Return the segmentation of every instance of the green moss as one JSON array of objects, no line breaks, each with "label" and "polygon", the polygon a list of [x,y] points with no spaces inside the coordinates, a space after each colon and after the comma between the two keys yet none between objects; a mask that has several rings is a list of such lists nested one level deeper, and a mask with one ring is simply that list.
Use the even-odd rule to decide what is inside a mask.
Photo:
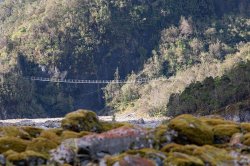
[{"label": "green moss", "polygon": [[126,123],[112,122],[100,121],[100,125],[102,126],[102,130],[103,132],[118,128],[124,126],[132,126],[132,124]]},{"label": "green moss", "polygon": [[52,130],[45,130],[43,131],[42,131],[39,137],[48,139],[49,140],[50,140],[55,143],[59,145],[61,141],[61,138]]},{"label": "green moss", "polygon": [[243,136],[243,141],[242,141],[244,145],[250,146],[250,132],[246,134]]},{"label": "green moss", "polygon": [[250,132],[250,123],[241,123],[240,125],[242,132],[246,133],[249,132]]},{"label": "green moss", "polygon": [[60,135],[62,134],[64,130],[61,128],[55,128],[51,129],[45,130],[53,133],[54,133],[58,136],[62,136]]},{"label": "green moss", "polygon": [[200,158],[186,154],[177,152],[172,152],[174,153],[170,153],[166,159],[164,161],[164,165],[169,166],[203,166],[205,165],[203,161]]},{"label": "green moss", "polygon": [[17,153],[18,153],[18,152],[11,150],[9,150],[3,153],[3,154],[5,157],[6,158],[10,155]]},{"label": "green moss", "polygon": [[169,153],[176,152],[184,153],[187,154],[192,155],[193,151],[197,148],[199,147],[195,145],[185,145],[185,146],[173,143],[172,143],[170,144],[169,144],[165,146],[161,149],[161,151]]},{"label": "green moss", "polygon": [[2,136],[6,136],[15,137],[23,139],[31,139],[30,135],[27,132],[21,128],[16,127],[12,126],[9,126],[5,127],[1,127],[0,130],[0,135]]},{"label": "green moss", "polygon": [[201,118],[200,119],[200,120],[211,126],[213,126],[225,124],[233,124],[231,125],[235,124],[236,124],[236,123],[232,121],[228,121],[221,118],[207,118],[203,117]]},{"label": "green moss", "polygon": [[233,134],[238,133],[242,132],[241,131],[239,126],[234,124],[223,124],[225,125],[220,125],[214,126],[213,131],[214,133],[215,143],[225,143],[229,142]]},{"label": "green moss", "polygon": [[132,165],[130,166],[135,165],[139,165],[137,166],[142,165],[153,166],[157,165],[156,163],[149,159],[140,157],[140,156],[133,155],[129,155],[124,153],[120,155],[107,157],[105,158],[106,166],[111,166],[118,165],[125,166]]},{"label": "green moss", "polygon": [[20,153],[13,153],[8,155],[7,160],[10,161],[16,161],[25,160],[30,157],[40,158],[44,159],[48,159],[47,157],[40,153],[33,151],[27,150],[27,151]]},{"label": "green moss", "polygon": [[168,142],[167,141],[166,132],[168,131],[168,127],[167,126],[162,124],[162,125],[159,126],[155,128],[154,132],[155,144],[156,148],[158,148],[164,145],[164,143]]},{"label": "green moss", "polygon": [[62,121],[62,128],[66,130],[69,130],[77,132],[83,131],[100,132],[102,131],[102,127],[97,116],[94,112],[85,110],[78,110],[78,111],[67,114],[63,120]]},{"label": "green moss", "polygon": [[145,149],[135,150],[129,150],[125,153],[129,155],[138,155],[143,158],[147,158],[153,160],[164,160],[165,158],[165,154],[162,152],[154,149],[148,148],[143,148]]},{"label": "green moss", "polygon": [[166,145],[162,148],[161,147],[161,151],[168,153],[172,150],[171,149],[178,147],[182,147],[184,145],[177,144],[175,143],[171,143]]},{"label": "green moss", "polygon": [[42,153],[44,155],[48,158],[49,152],[51,149],[55,149],[58,145],[53,141],[49,139],[43,138],[38,138],[40,137],[33,139],[32,142],[29,143],[27,147],[27,150],[29,150]]},{"label": "green moss", "polygon": [[194,150],[193,155],[200,158],[201,159],[208,165],[214,166],[221,165],[233,165],[233,159],[226,150],[217,148],[209,145],[204,145],[206,146],[200,147]]},{"label": "green moss", "polygon": [[168,127],[178,132],[178,137],[176,137],[175,141],[178,143],[182,144],[189,143],[193,143],[198,145],[211,144],[213,143],[213,135],[212,128],[208,125],[192,115],[184,114],[185,115],[181,115],[175,118],[170,121]]},{"label": "green moss", "polygon": [[71,131],[63,131],[62,135],[61,136],[62,140],[73,138],[77,138],[80,137],[80,133],[75,132]]},{"label": "green moss", "polygon": [[110,156],[106,156],[105,159],[106,165],[109,166],[113,166],[113,164],[119,161],[124,157],[125,157],[126,154],[122,153],[122,154]]},{"label": "green moss", "polygon": [[44,129],[29,126],[25,126],[27,127],[22,127],[22,129],[26,132],[33,138],[34,138],[38,137],[43,130]]},{"label": "green moss", "polygon": [[83,131],[79,133],[80,137],[82,137],[87,135],[94,134],[91,132]]},{"label": "green moss", "polygon": [[21,152],[25,151],[26,147],[27,147],[28,141],[23,140],[15,137],[4,137],[0,138],[0,153],[3,153],[9,150],[12,150],[17,152]]},{"label": "green moss", "polygon": [[32,151],[24,151],[26,152],[19,153],[13,152],[15,153],[11,153],[5,158],[7,159],[6,164],[7,166],[22,165],[39,165],[46,164],[47,158],[47,157],[40,153]]}]

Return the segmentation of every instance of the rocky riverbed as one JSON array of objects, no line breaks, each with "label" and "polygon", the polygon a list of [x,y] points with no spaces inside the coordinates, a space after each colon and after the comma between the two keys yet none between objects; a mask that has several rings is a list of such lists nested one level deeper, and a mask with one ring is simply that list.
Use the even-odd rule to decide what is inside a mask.
[{"label": "rocky riverbed", "polygon": [[242,166],[246,166],[250,165],[250,123],[241,123],[225,120],[219,117],[195,117],[191,115],[182,115],[170,120],[168,119],[136,119],[116,118],[116,122],[112,121],[113,117],[97,117],[94,112],[83,110],[79,110],[65,116],[63,119],[21,120],[15,120],[1,121],[0,134],[0,165],[16,166],[30,166],[43,165],[56,166],[60,165],[69,166],[142,166],[187,166],[191,165],[198,166],[237,165]]},{"label": "rocky riverbed", "polygon": [[[30,126],[42,128],[46,129],[53,128],[60,128],[61,126],[61,122],[63,118],[45,118],[41,119],[16,119],[0,120],[0,126]],[[129,116],[125,117],[123,116],[119,116],[114,119],[114,117],[110,116],[98,116],[98,118],[102,121],[110,122],[114,121],[119,122],[126,122],[137,125],[143,127],[147,127],[152,128],[156,127],[160,125],[162,121],[171,119],[167,117],[162,117],[142,118],[134,118]]]}]

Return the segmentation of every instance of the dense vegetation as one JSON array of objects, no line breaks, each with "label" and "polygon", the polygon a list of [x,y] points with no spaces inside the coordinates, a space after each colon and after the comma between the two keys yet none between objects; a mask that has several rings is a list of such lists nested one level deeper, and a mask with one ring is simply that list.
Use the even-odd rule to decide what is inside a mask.
[{"label": "dense vegetation", "polygon": [[[168,110],[168,104],[169,98],[172,93],[180,93],[191,83],[204,80],[207,77],[217,77],[222,75],[222,74],[242,61],[246,61],[250,57],[249,50],[249,43],[250,37],[249,33],[250,27],[248,15],[244,15],[233,14],[234,9],[220,17],[212,17],[206,21],[197,19],[181,17],[179,23],[166,28],[161,31],[161,36],[159,44],[152,52],[152,56],[145,64],[143,69],[136,74],[133,73],[126,79],[131,80],[138,80],[142,78],[161,78],[166,81],[151,81],[148,83],[142,83],[128,84],[118,87],[111,84],[107,86],[105,94],[107,105],[115,111],[124,111],[125,114],[138,114],[133,110],[137,110],[139,116],[165,114]],[[174,107],[169,114],[175,114]]]},{"label": "dense vegetation", "polygon": [[[236,54],[249,40],[249,0],[239,0],[192,0],[188,1],[160,0],[147,1],[135,0],[118,0],[114,1],[102,0],[21,0],[4,0],[0,5],[0,71],[3,76],[0,98],[1,118],[49,116],[60,116],[79,107],[89,108],[97,110],[103,107],[102,90],[100,85],[69,85],[50,83],[38,83],[27,80],[25,76],[40,76],[57,78],[98,79],[112,79],[117,68],[116,76],[123,79],[130,74],[128,79],[166,77],[175,76],[179,71],[183,71],[199,64],[209,64],[224,61],[229,54]],[[105,89],[106,108],[120,110],[126,107],[143,96],[150,94],[154,86],[139,89],[139,85],[117,85],[113,87],[109,84]],[[151,112],[155,112],[165,110],[165,100],[162,104],[155,103],[159,108],[149,107]],[[175,92],[179,88],[173,88]],[[148,102],[153,101],[149,97]]]},{"label": "dense vegetation", "polygon": [[170,97],[170,101],[168,107],[168,115],[174,116],[185,113],[198,114],[205,115],[212,114],[213,111],[231,104],[240,102],[250,98],[250,60],[246,63],[240,64],[236,67],[231,70],[221,77],[214,78],[210,77],[207,78],[202,82],[193,83],[186,88],[181,94],[174,94]]}]

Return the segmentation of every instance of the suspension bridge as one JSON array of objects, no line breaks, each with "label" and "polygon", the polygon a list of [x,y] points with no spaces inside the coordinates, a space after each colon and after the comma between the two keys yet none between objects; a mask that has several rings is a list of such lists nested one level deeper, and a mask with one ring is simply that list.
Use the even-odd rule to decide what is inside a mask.
[{"label": "suspension bridge", "polygon": [[66,79],[56,78],[36,77],[25,77],[33,81],[50,82],[60,83],[77,84],[128,84],[141,83],[145,83],[151,81],[166,81],[167,79],[162,78],[158,78],[150,79],[146,78],[131,80],[89,80],[71,79]]}]

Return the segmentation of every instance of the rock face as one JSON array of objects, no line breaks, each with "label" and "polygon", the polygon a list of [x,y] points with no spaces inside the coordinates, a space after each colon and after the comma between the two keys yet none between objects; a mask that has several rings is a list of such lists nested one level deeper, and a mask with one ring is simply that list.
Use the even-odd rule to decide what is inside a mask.
[{"label": "rock face", "polygon": [[191,115],[182,115],[171,120],[164,121],[161,125],[155,128],[145,128],[126,123],[108,122],[104,122],[98,119],[94,113],[85,110],[81,110],[66,116],[62,124],[62,128],[46,129],[28,126],[17,127],[11,126],[0,127],[0,165],[14,166],[34,166],[45,165],[54,166],[61,165],[112,166],[139,166],[143,165],[148,166],[167,166],[171,165],[182,166],[190,165],[199,166],[207,165],[216,166],[233,165],[246,166],[250,165],[250,123],[239,123],[212,116],[208,117],[195,117]]}]

